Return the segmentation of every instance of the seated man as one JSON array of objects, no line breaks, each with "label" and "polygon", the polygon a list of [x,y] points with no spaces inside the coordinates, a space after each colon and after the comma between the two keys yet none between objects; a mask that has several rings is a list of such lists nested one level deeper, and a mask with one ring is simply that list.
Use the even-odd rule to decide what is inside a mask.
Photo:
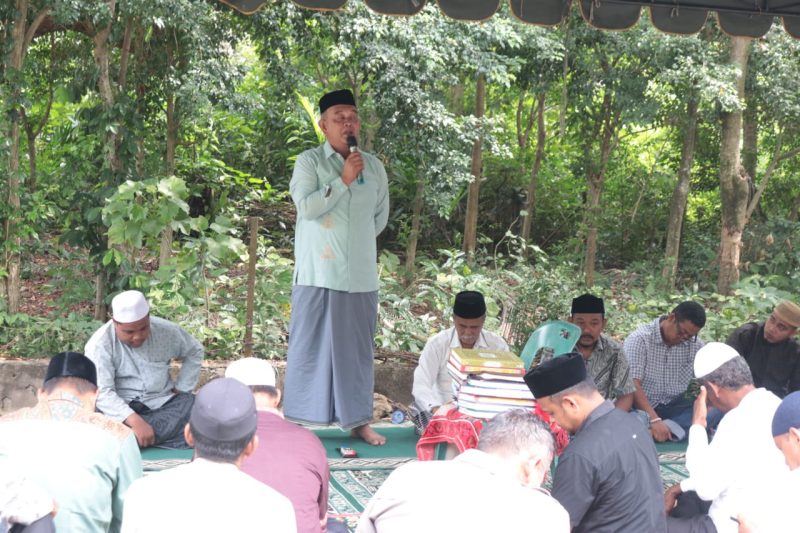
[{"label": "seated man", "polygon": [[800,391],[789,394],[781,403],[772,420],[772,433],[775,444],[781,451],[790,470],[766,486],[752,487],[752,493],[746,500],[739,515],[739,533],[794,533],[798,530],[797,503],[797,496],[800,492]]},{"label": "seated man", "polygon": [[433,415],[441,408],[443,413],[453,407],[454,393],[452,380],[447,371],[447,362],[452,348],[483,348],[508,351],[508,345],[502,337],[482,329],[486,316],[486,307],[483,295],[475,291],[462,291],[456,295],[453,307],[453,320],[454,326],[435,335],[428,340],[421,354],[418,367],[415,369],[412,392],[414,402],[410,412],[418,432],[422,433]]},{"label": "seated man", "polygon": [[550,359],[531,369],[524,378],[540,407],[562,427],[574,436],[559,459],[554,476],[553,495],[568,511],[573,533],[663,533],[666,529],[662,493],[662,484],[655,445],[635,415],[614,408],[612,403],[602,397],[589,377],[582,357],[576,352]]},{"label": "seated man", "polygon": [[[624,351],[631,365],[631,376],[635,385],[634,405],[643,420],[647,421],[654,439],[663,442],[671,439],[684,440],[691,424],[692,414],[692,399],[685,394],[692,378],[692,367],[696,352],[705,344],[697,335],[706,322],[705,311],[701,305],[692,301],[685,301],[676,306],[669,315],[659,317],[651,323],[641,326],[627,337],[624,343]],[[717,411],[712,409],[709,427],[714,428],[722,415]]]},{"label": "seated man", "polygon": [[285,419],[278,407],[282,394],[276,387],[276,374],[272,366],[265,360],[250,357],[236,360],[227,367],[225,377],[236,379],[248,386],[253,393],[258,413],[258,422],[256,435],[259,439],[259,445],[255,452],[242,463],[241,470],[283,494],[291,501],[294,508],[299,533],[319,533],[324,530],[330,533],[340,524],[332,520],[328,526],[327,512],[329,483],[329,468],[325,449],[317,436],[311,431]]},{"label": "seated man", "polygon": [[772,313],[765,322],[758,323],[750,322],[736,329],[725,342],[738,351],[747,362],[752,372],[755,386],[765,388],[782,398],[791,392],[800,390],[800,342],[794,337],[800,326],[800,307],[789,301],[783,301],[775,307]]},{"label": "seated man", "polygon": [[486,424],[481,434],[478,449],[467,450],[451,461],[414,462],[401,466],[390,475],[373,497],[362,514],[356,533],[385,533],[423,531],[455,532],[460,531],[516,533],[539,531],[554,533],[569,533],[569,519],[562,506],[540,487],[549,470],[554,451],[554,440],[546,425],[529,411],[518,409],[500,413]]},{"label": "seated man", "polygon": [[[113,318],[96,331],[86,344],[85,353],[97,366],[99,393],[97,404],[99,410],[108,416],[132,428],[140,447],[158,446],[168,448],[187,448],[182,429],[188,420],[194,397],[191,390],[197,385],[203,356],[203,346],[175,323],[149,315],[149,304],[140,291],[126,291],[116,295],[112,301]],[[171,379],[169,371],[170,362],[173,358],[181,360],[182,366],[176,382]]]},{"label": "seated man", "polygon": [[[732,348],[722,343],[712,342],[700,349],[694,361],[694,373],[703,386],[694,404],[693,418],[686,455],[686,467],[689,477],[668,489],[665,495],[665,507],[670,514],[668,518],[668,531],[677,533],[686,532],[732,533],[737,531],[737,524],[730,518],[737,516],[748,490],[754,487],[765,488],[786,469],[782,456],[774,444],[771,431],[771,424],[780,399],[766,389],[754,387],[751,373],[745,360]],[[709,442],[706,427],[707,399],[714,406],[727,414],[720,422],[713,439]],[[711,503],[706,515],[704,506],[700,500]]]},{"label": "seated man", "polygon": [[575,350],[582,355],[587,367],[587,372],[592,378],[600,394],[606,399],[612,400],[617,408],[627,412],[632,408],[635,388],[631,379],[629,365],[621,344],[602,333],[607,323],[605,316],[604,302],[601,298],[588,294],[584,294],[572,300],[571,314],[569,321],[582,329]]},{"label": "seated man", "polygon": [[57,510],[54,521],[57,531],[99,533],[118,531],[121,525],[124,499],[129,485],[142,475],[142,462],[134,435],[130,429],[96,412],[97,382],[95,365],[87,358],[79,353],[63,352],[54,356],[48,365],[43,386],[38,393],[37,406],[20,410],[0,418],[0,457],[7,459],[32,482],[47,493],[56,502]]},{"label": "seated man", "polygon": [[256,406],[251,390],[235,379],[217,378],[203,386],[198,393],[191,412],[190,421],[184,429],[186,441],[196,449],[193,462],[152,474],[139,480],[131,486],[125,501],[123,533],[230,532],[267,531],[277,533],[297,533],[292,502],[273,489],[241,471],[239,467],[258,447]]}]

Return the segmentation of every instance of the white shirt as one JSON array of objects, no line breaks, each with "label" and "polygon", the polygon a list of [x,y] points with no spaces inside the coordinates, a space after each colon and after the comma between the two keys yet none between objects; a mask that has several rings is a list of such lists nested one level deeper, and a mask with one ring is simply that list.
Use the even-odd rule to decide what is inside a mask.
[{"label": "white shirt", "polygon": [[[428,340],[421,354],[418,367],[415,369],[412,392],[416,406],[424,410],[429,410],[433,407],[440,406],[453,400],[453,393],[452,380],[447,371],[447,362],[451,349],[462,347],[454,326],[435,335]],[[505,340],[498,335],[482,329],[474,348],[482,348],[508,351],[508,346]]]},{"label": "white shirt", "polygon": [[433,461],[415,462],[404,465],[393,472],[375,494],[362,514],[356,533],[431,533],[448,532],[477,533],[527,533],[531,532],[566,533],[570,531],[569,517],[562,505],[543,490],[525,487],[507,471],[507,467],[496,456],[471,448],[451,461]]},{"label": "white shirt", "polygon": [[741,513],[751,524],[753,533],[796,533],[800,528],[800,520],[797,509],[797,500],[800,493],[800,467],[787,473],[770,486],[751,487],[752,491]]},{"label": "white shirt", "polygon": [[737,407],[728,412],[721,421],[712,441],[708,442],[706,430],[700,425],[691,425],[686,456],[686,466],[690,476],[680,483],[683,492],[695,490],[699,497],[712,503],[708,513],[719,533],[737,533],[738,525],[729,517],[736,516],[747,499],[747,493],[754,487],[768,487],[788,471],[782,454],[775,445],[771,431],[773,416],[781,400],[765,388],[758,388],[747,394]]},{"label": "white shirt", "polygon": [[218,463],[199,458],[190,463],[150,475],[135,482],[130,488],[126,496],[122,528],[122,533],[173,533],[182,532],[205,533],[232,532],[243,533],[260,531],[274,533],[296,533],[295,515],[290,501],[278,492],[239,470],[236,465],[229,463]]}]

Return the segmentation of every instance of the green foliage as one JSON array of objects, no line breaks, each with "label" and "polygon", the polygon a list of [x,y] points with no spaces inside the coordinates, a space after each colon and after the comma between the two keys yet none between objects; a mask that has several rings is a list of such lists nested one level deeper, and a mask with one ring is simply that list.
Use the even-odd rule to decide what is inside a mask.
[{"label": "green foliage", "polygon": [[65,317],[46,317],[32,316],[24,313],[10,314],[0,310],[0,352],[6,352],[16,357],[49,357],[56,353],[63,351],[72,351],[83,352],[85,343],[101,323],[84,317],[74,313],[70,313]]}]

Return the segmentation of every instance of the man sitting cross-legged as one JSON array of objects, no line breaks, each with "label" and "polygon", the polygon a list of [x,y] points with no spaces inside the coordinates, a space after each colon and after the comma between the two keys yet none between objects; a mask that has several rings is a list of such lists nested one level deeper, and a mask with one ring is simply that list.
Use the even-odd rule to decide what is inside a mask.
[{"label": "man sitting cross-legged", "polygon": [[584,294],[573,299],[569,321],[581,328],[581,334],[576,345],[575,350],[582,355],[587,367],[587,372],[592,378],[598,390],[603,397],[613,401],[617,408],[627,412],[632,408],[635,388],[631,379],[629,364],[621,344],[604,334],[603,331],[607,323],[603,299],[589,294]]},{"label": "man sitting cross-legged", "polygon": [[[112,319],[98,329],[87,342],[84,352],[97,366],[99,394],[97,402],[98,409],[106,415],[131,427],[141,448],[156,446],[168,448],[187,448],[183,433],[194,400],[193,389],[197,384],[204,352],[201,344],[178,325],[164,319],[150,315],[149,304],[141,292],[132,290],[119,293],[112,301]],[[170,362],[173,358],[181,361],[181,368],[176,381],[170,378]]]},{"label": "man sitting cross-legged", "polygon": [[540,487],[548,472],[554,453],[554,439],[547,426],[529,411],[518,409],[500,413],[486,424],[481,434],[478,449],[470,449],[450,461],[432,461],[411,463],[400,467],[389,476],[367,505],[358,524],[357,533],[499,532],[514,533],[537,531],[552,533],[569,533],[569,518],[562,506]]},{"label": "man sitting cross-legged", "polygon": [[123,533],[232,532],[296,533],[295,515],[290,501],[273,489],[241,471],[239,466],[258,448],[256,405],[250,389],[235,379],[218,378],[202,387],[196,397],[189,421],[184,430],[186,441],[195,448],[195,456],[192,462],[153,474],[139,480],[131,486],[125,501]]},{"label": "man sitting cross-legged", "polygon": [[[634,393],[634,405],[641,419],[649,427],[654,440],[661,442],[672,440],[684,440],[691,424],[692,414],[692,399],[686,395],[692,376],[692,367],[696,353],[705,343],[697,336],[706,323],[705,310],[698,302],[686,301],[676,306],[672,312],[638,328],[625,339],[624,350],[630,364],[632,378],[636,389]],[[715,428],[722,415],[715,408],[709,411],[709,428]]]},{"label": "man sitting cross-legged", "polygon": [[[717,342],[708,344],[698,351],[694,364],[694,373],[703,385],[693,407],[693,418],[686,455],[686,467],[690,476],[666,491],[665,508],[670,513],[667,531],[677,533],[735,533],[738,525],[730,518],[736,516],[745,500],[748,490],[754,487],[768,488],[770,482],[786,470],[783,457],[772,440],[771,424],[780,400],[768,390],[754,387],[751,372],[745,360],[730,346]],[[709,442],[706,430],[707,401],[727,414],[720,422],[713,439]]]},{"label": "man sitting cross-legged", "polygon": [[453,327],[440,332],[427,340],[414,373],[412,393],[414,400],[410,412],[418,433],[422,433],[432,417],[438,413],[442,414],[454,407],[454,392],[452,379],[447,370],[447,362],[452,348],[481,348],[508,351],[508,346],[503,337],[483,329],[486,316],[486,305],[483,295],[476,291],[462,291],[456,295],[453,307]]},{"label": "man sitting cross-legged", "polygon": [[244,460],[241,467],[242,471],[273,488],[291,500],[294,508],[299,533],[333,533],[344,525],[327,517],[329,481],[329,469],[325,449],[317,436],[311,431],[285,419],[280,409],[281,391],[276,386],[276,373],[271,364],[265,360],[249,357],[232,362],[226,369],[225,376],[236,379],[250,387],[253,393],[258,413],[258,425],[256,433],[260,444],[253,454]]}]

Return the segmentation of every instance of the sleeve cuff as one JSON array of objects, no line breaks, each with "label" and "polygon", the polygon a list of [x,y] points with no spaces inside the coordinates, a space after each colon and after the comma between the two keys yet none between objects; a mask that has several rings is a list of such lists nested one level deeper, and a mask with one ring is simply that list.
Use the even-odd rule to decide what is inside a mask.
[{"label": "sleeve cuff", "polygon": [[683,493],[688,492],[694,490],[694,485],[691,478],[686,478],[680,482],[680,486]]}]

